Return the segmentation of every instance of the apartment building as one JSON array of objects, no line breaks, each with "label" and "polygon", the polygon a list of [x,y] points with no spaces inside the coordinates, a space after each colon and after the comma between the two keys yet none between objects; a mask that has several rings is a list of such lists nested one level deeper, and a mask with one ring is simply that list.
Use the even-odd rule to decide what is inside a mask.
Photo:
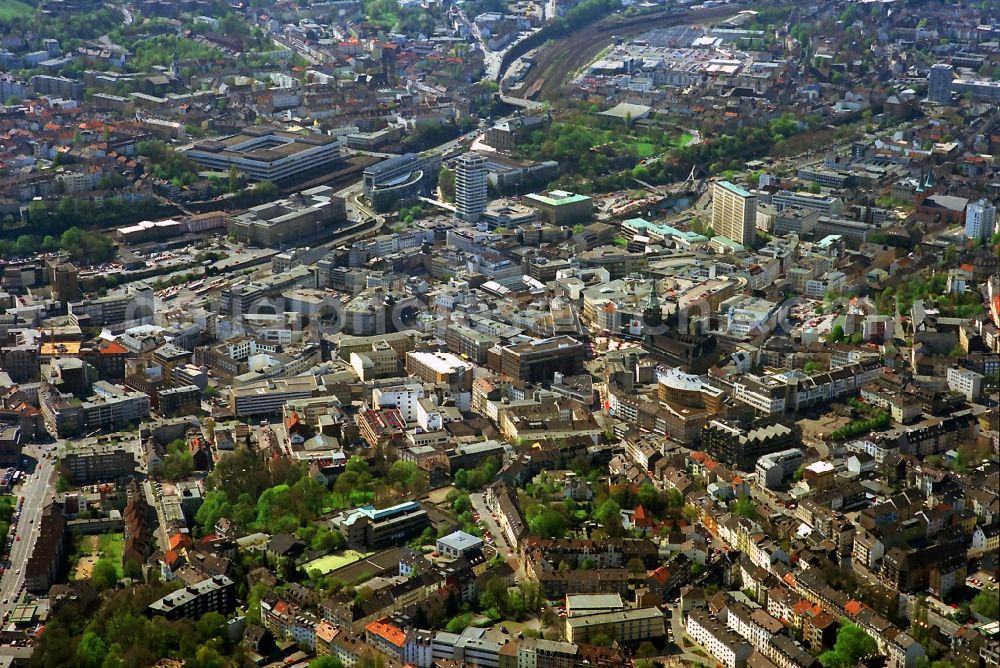
[{"label": "apartment building", "polygon": [[767,489],[774,490],[781,489],[788,481],[792,475],[803,462],[804,458],[802,451],[796,447],[760,456],[755,467],[758,482]]},{"label": "apartment building", "polygon": [[467,153],[457,159],[455,165],[455,202],[457,215],[463,220],[474,223],[478,221],[487,205],[487,161],[485,157],[474,153]]},{"label": "apartment building", "polygon": [[712,226],[717,234],[744,246],[749,246],[755,238],[756,232],[756,196],[748,191],[728,181],[717,181],[712,184],[712,203],[711,216]]},{"label": "apartment building", "polygon": [[500,342],[499,338],[460,324],[452,323],[445,330],[445,341],[450,352],[457,354],[478,364],[484,364],[487,360],[487,351]]},{"label": "apartment building", "polygon": [[726,623],[729,628],[751,643],[755,649],[764,652],[770,643],[772,637],[784,633],[784,625],[761,608],[752,610],[740,603],[733,603],[728,606],[728,611],[726,615]]},{"label": "apartment building", "polygon": [[235,585],[233,581],[224,575],[217,575],[169,594],[149,605],[148,610],[151,615],[165,617],[170,620],[187,619],[197,619],[209,612],[215,612],[226,615],[234,611],[236,602]]},{"label": "apartment building", "polygon": [[843,213],[844,204],[840,198],[831,196],[806,192],[797,192],[782,190],[773,195],[771,201],[779,213],[790,207],[797,207],[817,211],[822,216],[836,216]]},{"label": "apartment building", "polygon": [[405,359],[406,372],[429,383],[445,383],[467,390],[471,390],[474,366],[470,363],[451,353],[433,352],[407,352]]},{"label": "apartment building", "polygon": [[975,202],[970,202],[967,208],[965,221],[964,236],[975,241],[983,242],[991,237],[996,227],[996,207],[988,200],[982,199]]},{"label": "apartment building", "polygon": [[973,370],[956,366],[948,367],[946,376],[948,387],[951,391],[961,393],[967,402],[972,402],[978,399],[982,393],[982,389],[985,376]]},{"label": "apartment building", "polygon": [[753,651],[752,645],[710,615],[707,609],[698,607],[693,609],[687,614],[685,630],[692,639],[703,647],[726,668],[745,668],[748,659]]},{"label": "apartment building", "polygon": [[120,386],[113,385],[102,380],[94,384],[95,396],[82,402],[67,394],[61,394],[54,388],[46,384],[39,390],[40,410],[47,425],[61,437],[73,436],[82,431],[97,431],[120,428],[137,423],[149,417],[150,413],[150,397],[142,392],[129,391]]},{"label": "apartment building", "polygon": [[96,299],[71,302],[67,306],[70,319],[72,323],[81,327],[98,327],[151,324],[156,310],[153,291],[151,287],[140,284],[140,287],[130,287],[117,293]]},{"label": "apartment building", "polygon": [[256,415],[279,414],[287,401],[315,396],[318,390],[318,384],[315,376],[310,375],[279,379],[267,380],[230,388],[228,395],[229,406],[238,418]]},{"label": "apartment building", "polygon": [[565,637],[571,643],[589,643],[596,635],[603,634],[622,643],[634,643],[661,638],[666,634],[665,619],[661,609],[654,607],[603,612],[594,614],[567,617],[565,624]]},{"label": "apartment building", "polygon": [[502,481],[498,481],[488,486],[484,494],[484,499],[491,512],[495,513],[498,524],[503,532],[508,545],[514,547],[518,546],[527,529],[527,523],[510,488]]},{"label": "apartment building", "polygon": [[91,440],[87,441],[68,443],[64,448],[60,463],[67,469],[75,485],[85,485],[103,482],[111,482],[134,474],[139,465],[133,448],[122,442],[103,442]]},{"label": "apartment building", "polygon": [[61,508],[51,503],[43,509],[38,528],[39,534],[32,551],[24,567],[25,586],[28,591],[37,594],[47,593],[50,588],[56,581],[61,571],[66,551],[66,521]]},{"label": "apartment building", "polygon": [[425,396],[424,386],[415,382],[411,384],[394,385],[387,387],[377,387],[372,390],[372,403],[376,409],[394,408],[399,411],[402,418],[408,423],[413,423],[417,421],[418,413],[418,404]]},{"label": "apartment building", "polygon": [[737,425],[716,419],[705,424],[701,436],[701,444],[703,449],[715,458],[744,470],[750,470],[756,465],[759,458],[768,454],[790,449],[799,443],[796,433],[786,425],[780,422],[747,430]]}]

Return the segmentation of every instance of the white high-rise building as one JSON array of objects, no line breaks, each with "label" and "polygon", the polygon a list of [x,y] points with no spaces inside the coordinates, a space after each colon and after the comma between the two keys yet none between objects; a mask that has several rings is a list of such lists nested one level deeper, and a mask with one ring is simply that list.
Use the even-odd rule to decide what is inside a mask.
[{"label": "white high-rise building", "polygon": [[974,240],[984,241],[992,235],[996,226],[996,207],[986,199],[981,199],[976,202],[969,203],[967,207],[964,236]]},{"label": "white high-rise building", "polygon": [[473,153],[468,153],[461,156],[456,160],[455,177],[455,202],[458,216],[468,222],[477,222],[486,208],[487,202],[487,162],[484,156]]}]

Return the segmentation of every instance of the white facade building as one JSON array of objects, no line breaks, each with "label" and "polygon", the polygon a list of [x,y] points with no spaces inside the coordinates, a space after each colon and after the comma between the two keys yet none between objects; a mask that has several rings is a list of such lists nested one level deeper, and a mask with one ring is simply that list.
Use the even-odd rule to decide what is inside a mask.
[{"label": "white facade building", "polygon": [[996,225],[996,207],[985,198],[978,201],[969,203],[967,207],[964,236],[972,240],[985,241],[992,235]]},{"label": "white facade building", "polygon": [[457,159],[455,171],[455,202],[457,215],[462,219],[468,222],[477,222],[486,208],[487,200],[487,180],[486,157],[477,154],[469,153],[461,156]]}]

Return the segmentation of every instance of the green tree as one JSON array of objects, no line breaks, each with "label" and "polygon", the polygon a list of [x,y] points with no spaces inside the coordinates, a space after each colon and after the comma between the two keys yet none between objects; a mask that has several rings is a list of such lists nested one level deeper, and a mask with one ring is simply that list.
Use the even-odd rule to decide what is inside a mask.
[{"label": "green tree", "polygon": [[101,668],[124,668],[125,666],[122,649],[120,645],[114,642],[108,649],[108,651],[101,665]]},{"label": "green tree", "polygon": [[118,580],[118,573],[116,565],[109,559],[105,558],[101,558],[96,563],[93,568],[90,579],[93,585],[99,590],[105,590],[114,586]]},{"label": "green tree", "polygon": [[88,630],[83,635],[77,647],[76,653],[78,665],[82,668],[101,668],[107,649],[103,640],[94,632]]},{"label": "green tree", "polygon": [[309,668],[344,668],[344,665],[339,658],[330,656],[325,656],[316,659],[309,663]]},{"label": "green tree", "polygon": [[213,645],[203,645],[196,650],[194,661],[190,662],[193,668],[225,668],[226,664],[225,660],[218,650]]},{"label": "green tree", "polygon": [[216,612],[208,612],[198,619],[195,624],[197,636],[201,644],[207,643],[213,639],[222,637],[225,630],[226,618],[222,615]]},{"label": "green tree", "polygon": [[539,512],[529,519],[529,529],[535,534],[547,538],[559,538],[564,536],[567,528],[565,515],[557,510],[546,507],[541,507]]},{"label": "green tree", "polygon": [[479,601],[480,610],[488,614],[491,611],[495,611],[497,617],[504,618],[510,613],[510,598],[506,583],[502,578],[494,577],[487,581],[480,596]]},{"label": "green tree", "polygon": [[825,668],[853,668],[859,659],[877,652],[877,645],[874,639],[853,623],[843,624],[838,630],[837,637],[834,647],[820,655],[820,661]]},{"label": "green tree", "polygon": [[261,583],[256,583],[250,590],[247,596],[247,621],[253,623],[261,623],[261,599],[269,590],[265,584]]},{"label": "green tree", "polygon": [[755,518],[757,515],[756,508],[752,500],[744,495],[739,498],[730,505],[731,511],[738,516],[746,518]]},{"label": "green tree", "polygon": [[609,498],[594,508],[592,515],[594,520],[600,524],[610,536],[621,536],[624,532],[621,516],[621,509],[618,503],[613,499]]},{"label": "green tree", "polygon": [[682,509],[682,516],[689,524],[693,524],[699,521],[702,516],[702,512],[697,506],[691,505],[685,505]]},{"label": "green tree", "polygon": [[454,616],[446,626],[446,630],[450,633],[460,633],[471,625],[473,620],[473,617],[471,613],[465,613]]},{"label": "green tree", "polygon": [[195,516],[195,520],[206,534],[211,533],[219,519],[224,516],[231,514],[232,509],[225,493],[220,490],[212,490],[205,493],[202,504],[199,508]]},{"label": "green tree", "polygon": [[445,167],[441,167],[438,177],[438,184],[445,201],[453,202],[455,195],[455,172]]},{"label": "green tree", "polygon": [[971,607],[973,611],[985,617],[995,620],[1000,619],[1000,589],[994,586],[989,589],[983,589],[974,597]]},{"label": "green tree", "polygon": [[182,439],[176,439],[167,445],[163,469],[164,477],[170,480],[183,480],[190,476],[194,469],[194,459],[186,441]]}]

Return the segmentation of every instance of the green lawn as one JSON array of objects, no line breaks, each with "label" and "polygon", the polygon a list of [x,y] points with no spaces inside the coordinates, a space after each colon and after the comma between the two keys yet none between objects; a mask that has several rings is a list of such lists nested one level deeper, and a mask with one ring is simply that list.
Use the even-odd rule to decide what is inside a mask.
[{"label": "green lawn", "polygon": [[0,0],[0,20],[6,21],[31,16],[34,10],[31,6],[19,0]]},{"label": "green lawn", "polygon": [[368,552],[364,553],[349,549],[335,554],[330,554],[305,564],[303,567],[304,572],[308,573],[313,570],[317,570],[323,574],[345,567],[367,557],[371,556],[375,552]]},{"label": "green lawn", "polygon": [[101,557],[109,560],[115,564],[119,578],[123,575],[122,564],[122,559],[124,547],[124,537],[122,533],[100,534],[98,545],[98,549]]},{"label": "green lawn", "polygon": [[647,158],[653,156],[656,152],[656,147],[654,144],[647,142],[637,142],[632,145],[636,150],[639,158]]},{"label": "green lawn", "polygon": [[[663,151],[655,143],[640,141],[635,141],[628,145],[635,149],[639,158],[643,159],[651,157]],[[685,132],[672,140],[671,145],[675,147],[683,147],[690,143],[693,138],[691,134]]]}]

